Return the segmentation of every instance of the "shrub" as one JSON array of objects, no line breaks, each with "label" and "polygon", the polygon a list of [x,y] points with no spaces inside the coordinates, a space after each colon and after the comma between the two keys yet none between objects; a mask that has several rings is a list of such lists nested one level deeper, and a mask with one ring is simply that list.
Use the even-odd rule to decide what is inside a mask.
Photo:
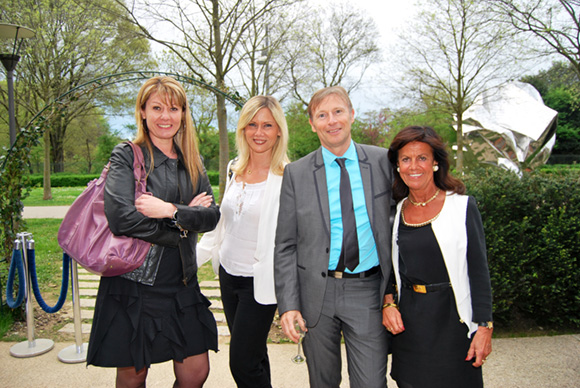
[{"label": "shrub", "polygon": [[580,173],[576,170],[561,170],[556,174],[541,172],[526,173],[519,179],[515,174],[499,169],[477,170],[464,178],[468,194],[475,197],[483,219],[494,301],[494,319],[507,325],[516,325],[524,321],[556,327],[580,328],[580,263]]},{"label": "shrub", "polygon": [[[94,179],[99,177],[101,172],[94,174],[51,174],[51,187],[75,187],[86,186],[88,182]],[[31,187],[43,187],[43,176],[40,174],[34,174],[27,177],[29,181]]]}]

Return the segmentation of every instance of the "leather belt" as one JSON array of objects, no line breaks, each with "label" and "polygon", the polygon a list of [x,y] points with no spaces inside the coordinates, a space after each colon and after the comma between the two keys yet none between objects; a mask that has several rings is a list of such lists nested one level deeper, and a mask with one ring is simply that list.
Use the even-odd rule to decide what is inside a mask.
[{"label": "leather belt", "polygon": [[417,293],[424,293],[438,291],[446,289],[451,287],[451,283],[450,282],[447,282],[443,283],[439,283],[424,285],[404,283],[401,284],[405,288],[410,289]]},{"label": "leather belt", "polygon": [[328,276],[338,279],[347,278],[363,278],[368,277],[375,274],[379,272],[379,266],[376,266],[366,271],[358,273],[348,273],[340,271],[333,271],[329,270],[328,272]]}]

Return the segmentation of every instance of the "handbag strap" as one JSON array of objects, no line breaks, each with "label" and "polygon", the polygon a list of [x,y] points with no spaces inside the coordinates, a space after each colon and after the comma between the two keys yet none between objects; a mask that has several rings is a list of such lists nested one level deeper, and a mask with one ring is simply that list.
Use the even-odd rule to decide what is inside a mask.
[{"label": "handbag strap", "polygon": [[142,192],[146,192],[146,183],[147,175],[145,171],[144,156],[140,146],[137,145],[130,141],[126,141],[131,146],[134,155],[133,168],[136,185],[141,185]]}]

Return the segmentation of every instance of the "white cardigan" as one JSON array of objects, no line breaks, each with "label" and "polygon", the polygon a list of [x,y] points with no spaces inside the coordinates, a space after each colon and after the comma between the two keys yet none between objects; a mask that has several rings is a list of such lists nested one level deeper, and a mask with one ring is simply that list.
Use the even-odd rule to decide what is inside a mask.
[{"label": "white cardigan", "polygon": [[[455,194],[448,192],[442,209],[436,220],[432,222],[432,228],[441,251],[454,293],[458,313],[461,320],[468,328],[468,339],[477,330],[478,325],[472,321],[472,308],[470,284],[468,275],[467,248],[468,243],[467,239],[466,218],[467,212],[468,196]],[[399,271],[398,229],[402,205],[405,199],[398,203],[393,229],[392,244],[392,262],[397,284],[400,290],[401,281]]]},{"label": "white cardigan", "polygon": [[[279,204],[279,200],[282,181],[282,176],[274,174],[270,171],[268,176],[259,219],[257,245],[254,257],[256,261],[253,267],[254,297],[257,302],[264,305],[277,303],[275,294],[273,261]],[[198,267],[211,259],[214,272],[218,274],[220,265],[219,258],[220,245],[223,241],[225,232],[224,218],[222,217],[213,231],[205,233],[197,245],[197,263]],[[227,181],[225,191],[226,193],[237,175],[233,173]],[[231,160],[226,171],[230,171]]]}]

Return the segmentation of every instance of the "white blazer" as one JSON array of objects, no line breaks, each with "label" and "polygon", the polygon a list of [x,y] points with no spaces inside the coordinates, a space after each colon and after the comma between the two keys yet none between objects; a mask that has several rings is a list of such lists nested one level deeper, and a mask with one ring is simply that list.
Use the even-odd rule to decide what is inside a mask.
[{"label": "white blazer", "polygon": [[[282,176],[274,174],[270,171],[268,175],[264,196],[262,203],[258,229],[257,247],[254,256],[256,262],[253,267],[254,297],[257,302],[264,305],[277,303],[275,294],[273,261],[279,204]],[[225,232],[224,218],[222,217],[213,231],[205,233],[197,245],[197,263],[198,267],[211,259],[214,272],[218,274],[220,265],[219,258],[220,247],[223,241]],[[233,173],[226,183],[225,193],[227,192],[237,174]],[[226,171],[230,171],[231,160]]]},{"label": "white blazer", "polygon": [[[432,228],[443,256],[455,297],[458,313],[461,320],[468,328],[468,338],[477,330],[478,325],[472,321],[472,306],[470,284],[468,274],[467,251],[467,236],[466,221],[468,196],[455,194],[448,192],[442,209],[437,219],[432,222]],[[393,268],[399,290],[401,282],[399,271],[398,229],[402,205],[405,199],[398,203],[393,229],[392,244],[392,256]]]}]

